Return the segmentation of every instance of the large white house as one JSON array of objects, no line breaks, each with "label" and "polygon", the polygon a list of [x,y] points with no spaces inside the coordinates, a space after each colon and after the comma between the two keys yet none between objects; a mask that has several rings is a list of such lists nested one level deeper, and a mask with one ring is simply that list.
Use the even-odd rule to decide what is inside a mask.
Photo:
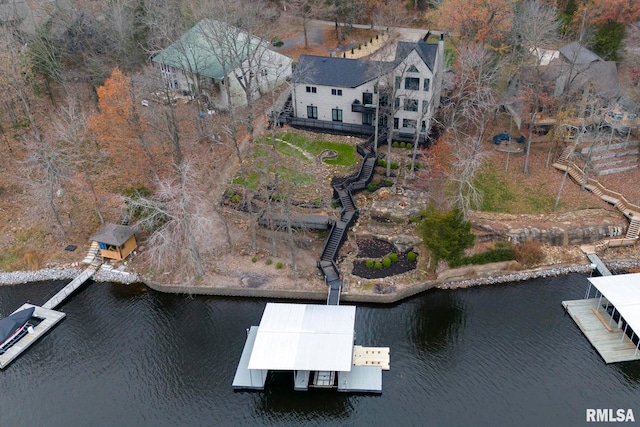
[{"label": "large white house", "polygon": [[281,84],[291,75],[292,59],[273,50],[269,42],[249,34],[240,29],[215,20],[207,19],[201,21],[183,35],[175,42],[156,55],[152,61],[158,65],[164,81],[169,88],[191,95],[205,95],[213,107],[228,108],[230,103],[236,106],[247,105],[247,89],[253,99]]},{"label": "large white house", "polygon": [[294,73],[294,86],[292,95],[293,117],[291,124],[306,127],[372,135],[376,121],[376,109],[378,109],[378,123],[392,129],[394,140],[415,141],[416,131],[421,142],[428,136],[431,118],[439,105],[443,71],[444,45],[442,35],[438,43],[428,43],[425,38],[416,42],[398,42],[394,60],[390,62],[305,55],[301,55]]}]

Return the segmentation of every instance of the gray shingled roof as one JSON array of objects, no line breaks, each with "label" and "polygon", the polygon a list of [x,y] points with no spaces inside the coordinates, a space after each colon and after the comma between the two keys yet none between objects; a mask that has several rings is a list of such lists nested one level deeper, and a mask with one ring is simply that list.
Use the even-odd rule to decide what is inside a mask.
[{"label": "gray shingled roof", "polygon": [[423,61],[433,72],[439,44],[427,43],[421,40],[417,42],[398,42],[394,62],[385,62],[361,59],[349,59],[337,57],[329,57],[309,55],[301,55],[295,70],[295,79],[298,83],[351,88],[357,87],[382,75],[387,73],[397,66],[397,64],[406,58],[412,50],[416,50]]},{"label": "gray shingled roof", "polygon": [[404,41],[398,42],[396,50],[395,62],[398,63],[405,59],[410,52],[415,49],[421,58],[432,72],[435,72],[435,64],[438,48],[438,44],[432,43],[427,43],[420,39],[418,42],[408,42]]},{"label": "gray shingled roof", "polygon": [[593,62],[600,61],[604,61],[598,55],[582,46],[577,42],[572,42],[563,47],[558,50],[564,58],[568,61],[577,64],[587,64]]},{"label": "gray shingled roof", "polygon": [[135,234],[135,230],[131,227],[127,226],[108,223],[103,226],[91,239],[93,241],[104,243],[108,245],[119,246],[123,245],[129,238]]},{"label": "gray shingled roof", "polygon": [[389,63],[359,59],[350,59],[309,55],[300,55],[295,71],[295,78],[297,82],[301,83],[351,88],[354,88],[374,79],[379,75],[386,73],[389,68]]}]

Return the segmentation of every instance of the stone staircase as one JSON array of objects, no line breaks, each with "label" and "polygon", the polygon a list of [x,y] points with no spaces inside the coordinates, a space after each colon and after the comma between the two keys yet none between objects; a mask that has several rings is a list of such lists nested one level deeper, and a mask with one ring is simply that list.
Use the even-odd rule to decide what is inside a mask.
[{"label": "stone staircase", "polygon": [[88,265],[95,265],[96,260],[99,260],[100,264],[102,262],[99,250],[99,245],[96,241],[92,242],[87,254],[82,262],[83,264]]}]

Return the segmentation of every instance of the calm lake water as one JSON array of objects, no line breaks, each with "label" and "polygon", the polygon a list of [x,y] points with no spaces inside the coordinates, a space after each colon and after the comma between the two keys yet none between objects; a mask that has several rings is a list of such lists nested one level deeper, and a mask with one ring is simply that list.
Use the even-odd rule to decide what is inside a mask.
[{"label": "calm lake water", "polygon": [[[606,365],[562,308],[561,300],[581,298],[587,285],[585,276],[572,276],[452,291],[434,290],[393,306],[359,306],[356,315],[357,344],[391,347],[391,370],[384,373],[382,395],[352,395],[323,390],[294,393],[290,376],[276,376],[264,392],[233,392],[231,384],[245,340],[247,326],[258,325],[267,301],[164,295],[139,286],[92,283],[61,307],[67,318],[0,374],[0,426],[234,426],[238,425],[407,426],[425,425],[444,426],[564,426],[585,424],[586,408],[630,408],[640,424],[640,362]],[[8,287],[0,287],[0,313],[4,316],[28,300],[41,305],[55,286],[49,282]]]}]

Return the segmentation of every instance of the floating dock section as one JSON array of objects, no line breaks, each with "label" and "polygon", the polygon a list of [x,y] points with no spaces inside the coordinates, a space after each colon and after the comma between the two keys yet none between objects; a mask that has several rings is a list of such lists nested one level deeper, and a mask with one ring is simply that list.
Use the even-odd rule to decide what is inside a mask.
[{"label": "floating dock section", "polygon": [[389,349],[368,347],[354,346],[354,330],[356,306],[344,306],[268,303],[259,326],[252,326],[247,332],[247,338],[233,382],[233,389],[249,389],[260,390],[264,389],[269,371],[292,371],[294,390],[306,390],[310,387],[319,388],[331,388],[343,392],[365,392],[380,393],[382,389],[382,370],[389,370]]},{"label": "floating dock section", "polygon": [[577,325],[606,363],[613,363],[640,360],[640,344],[638,334],[640,330],[640,273],[617,275],[589,278],[589,283],[584,299],[579,300],[563,301],[563,305]]},{"label": "floating dock section", "polygon": [[41,322],[23,337],[8,349],[0,357],[0,369],[3,369],[7,366],[35,342],[58,323],[65,317],[65,313],[27,304],[25,304],[15,311],[15,312],[35,306],[33,317],[41,319]]},{"label": "floating dock section", "polygon": [[63,312],[52,310],[61,304],[72,294],[93,276],[102,263],[98,260],[92,260],[92,264],[87,267],[83,272],[52,297],[40,307],[29,304],[25,304],[16,311],[31,307],[35,307],[33,317],[41,319],[41,322],[8,349],[0,357],[0,369],[4,369],[8,365],[30,346],[63,319],[66,315]]}]

